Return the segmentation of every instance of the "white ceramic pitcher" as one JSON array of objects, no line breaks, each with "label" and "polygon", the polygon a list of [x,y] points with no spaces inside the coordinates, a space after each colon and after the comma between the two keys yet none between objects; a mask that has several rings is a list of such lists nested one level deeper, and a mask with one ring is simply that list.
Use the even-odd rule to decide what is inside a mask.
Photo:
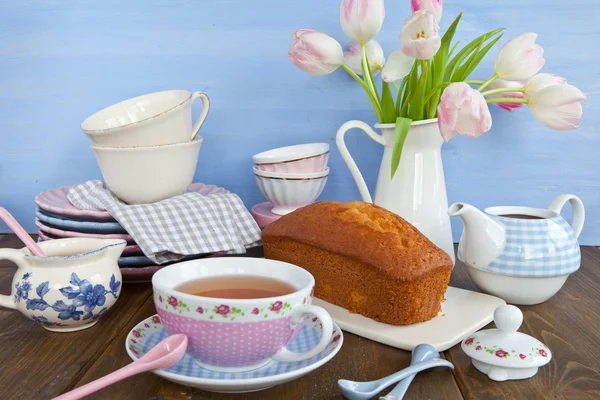
[{"label": "white ceramic pitcher", "polygon": [[378,134],[366,123],[356,120],[347,122],[341,126],[337,133],[336,144],[356,182],[363,201],[373,203],[372,199],[363,177],[345,145],[344,136],[349,129],[358,128],[365,132],[371,139],[384,146],[384,150],[376,187],[374,203],[399,215],[411,223],[433,242],[455,260],[450,221],[447,211],[448,207],[441,153],[442,138],[435,118],[430,120],[417,121],[412,124],[403,147],[400,163],[393,179],[391,179],[391,158],[395,133],[395,124],[378,124],[374,127],[382,130],[382,135]]}]

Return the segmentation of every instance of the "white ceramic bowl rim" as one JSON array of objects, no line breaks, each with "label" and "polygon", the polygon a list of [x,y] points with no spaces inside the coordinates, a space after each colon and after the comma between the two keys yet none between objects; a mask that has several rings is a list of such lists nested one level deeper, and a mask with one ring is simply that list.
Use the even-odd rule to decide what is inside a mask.
[{"label": "white ceramic bowl rim", "polygon": [[316,172],[308,173],[293,173],[273,172],[260,170],[253,166],[253,171],[255,175],[261,178],[274,179],[302,180],[324,178],[328,176],[330,171],[328,166],[325,171]]},{"label": "white ceramic bowl rim", "polygon": [[485,213],[499,218],[510,219],[514,220],[519,218],[509,217],[505,217],[505,215],[520,215],[533,216],[547,219],[550,218],[554,218],[558,216],[556,212],[546,209],[534,208],[530,207],[514,206],[495,206],[483,209]]},{"label": "white ceramic bowl rim", "polygon": [[[192,98],[192,93],[186,90],[166,90],[145,94],[124,100],[104,108],[89,116],[82,122],[80,129],[87,134],[99,134],[106,133],[151,120],[179,107],[184,104]],[[146,97],[150,97],[169,92],[177,95],[177,97],[181,97],[175,105],[171,105],[167,108],[155,114],[134,122],[130,122],[116,126],[107,128],[93,129],[95,119],[100,118],[104,119],[104,118],[113,116],[124,113],[121,111],[117,113],[110,111],[123,106],[127,103]]]},{"label": "white ceramic bowl rim", "polygon": [[123,147],[107,147],[91,145],[92,150],[97,150],[105,152],[129,152],[152,151],[159,150],[178,147],[192,147],[203,141],[203,137],[197,135],[191,140],[186,142],[170,144],[149,146]]},{"label": "white ceramic bowl rim", "polygon": [[286,162],[299,161],[306,158],[310,158],[322,155],[329,152],[329,144],[325,143],[310,143],[306,144],[303,144],[278,148],[259,153],[253,156],[253,162],[256,164],[270,164]]},{"label": "white ceramic bowl rim", "polygon": [[[222,258],[215,258],[192,260],[173,264],[162,268],[155,273],[152,277],[152,285],[161,291],[168,293],[171,292],[176,292],[178,296],[191,302],[198,301],[212,301],[224,303],[228,302],[238,304],[252,304],[258,301],[263,302],[268,302],[271,300],[286,301],[298,296],[301,291],[310,291],[315,284],[314,277],[306,270],[296,265],[280,261],[267,259],[244,257],[224,257]],[[197,264],[204,267],[211,268],[222,268],[224,264],[241,264],[246,268],[252,269],[255,268],[260,269],[260,267],[249,267],[254,263],[260,263],[276,265],[278,269],[287,268],[305,276],[307,280],[307,283],[298,282],[294,282],[295,291],[287,295],[268,298],[252,299],[235,299],[204,297],[192,295],[177,291],[174,287],[167,286],[161,281],[167,276],[173,276],[172,271],[178,269],[182,266]],[[179,285],[192,279],[199,279],[198,275],[179,282],[175,285]],[[217,276],[222,275],[218,274],[211,276]],[[228,274],[221,274],[226,277]]]}]

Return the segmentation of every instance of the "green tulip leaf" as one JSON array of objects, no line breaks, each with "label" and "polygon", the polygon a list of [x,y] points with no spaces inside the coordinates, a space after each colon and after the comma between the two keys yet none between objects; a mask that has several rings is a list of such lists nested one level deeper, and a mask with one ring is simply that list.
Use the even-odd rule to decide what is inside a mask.
[{"label": "green tulip leaf", "polygon": [[396,119],[394,145],[393,146],[391,161],[391,178],[392,180],[399,165],[403,146],[409,131],[412,121],[412,120],[408,118],[399,117]]},{"label": "green tulip leaf", "polygon": [[456,70],[463,62],[479,45],[482,39],[489,40],[493,38],[496,35],[504,30],[504,28],[498,28],[482,35],[474,39],[456,54],[450,61],[446,67],[444,78],[444,81],[456,81],[452,79],[453,75]]},{"label": "green tulip leaf", "polygon": [[457,70],[457,81],[463,81],[467,79],[483,58],[489,51],[500,39],[503,35],[501,34],[498,36],[484,47],[473,54],[470,59],[468,63],[467,62]]},{"label": "green tulip leaf", "polygon": [[394,123],[396,118],[396,111],[395,107],[392,93],[388,82],[382,81],[382,98],[381,103],[383,115],[384,123]]}]

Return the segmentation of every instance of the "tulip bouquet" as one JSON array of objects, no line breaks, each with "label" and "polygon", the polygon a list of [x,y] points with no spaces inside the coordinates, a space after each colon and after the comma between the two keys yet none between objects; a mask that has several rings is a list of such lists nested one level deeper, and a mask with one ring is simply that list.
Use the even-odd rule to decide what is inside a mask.
[{"label": "tulip bouquet", "polygon": [[[314,75],[327,75],[341,67],[360,84],[366,93],[380,123],[395,123],[395,139],[392,156],[392,178],[399,164],[402,148],[412,121],[436,118],[443,140],[448,141],[458,134],[476,137],[490,130],[492,122],[488,104],[494,104],[508,111],[527,105],[536,120],[550,128],[558,130],[577,129],[582,113],[581,103],[586,97],[579,89],[567,84],[565,79],[552,74],[538,73],[545,63],[542,48],[535,43],[537,37],[536,33],[524,33],[514,38],[501,48],[496,57],[493,76],[486,80],[468,80],[469,76],[488,52],[501,38],[503,29],[495,29],[476,38],[458,51],[459,42],[451,44],[462,14],[460,13],[441,38],[438,23],[442,15],[442,0],[411,0],[412,15],[404,22],[399,38],[402,42],[399,49],[392,52],[385,61],[384,51],[374,38],[381,28],[385,13],[383,0],[341,0],[340,19],[342,30],[353,40],[345,53],[337,41],[326,34],[308,29],[295,31],[289,53],[290,61],[301,70]],[[380,73],[381,77],[380,88],[374,78]]]}]

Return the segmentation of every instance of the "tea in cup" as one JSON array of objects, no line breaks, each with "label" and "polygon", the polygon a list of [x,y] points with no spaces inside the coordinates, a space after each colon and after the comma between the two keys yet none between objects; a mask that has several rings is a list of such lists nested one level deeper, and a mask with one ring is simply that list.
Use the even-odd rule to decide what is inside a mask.
[{"label": "tea in cup", "polygon": [[[293,362],[312,358],[321,352],[330,341],[333,327],[330,315],[320,307],[311,305],[315,280],[309,272],[295,265],[274,260],[234,257],[196,260],[170,265],[156,272],[152,279],[155,306],[164,327],[169,335],[180,333],[188,335],[187,353],[202,367],[211,370],[227,372],[239,372],[260,368],[272,360],[283,362]],[[301,330],[305,319],[310,315],[318,318],[323,326],[322,335],[318,344],[309,351],[298,353],[285,348]]]}]

